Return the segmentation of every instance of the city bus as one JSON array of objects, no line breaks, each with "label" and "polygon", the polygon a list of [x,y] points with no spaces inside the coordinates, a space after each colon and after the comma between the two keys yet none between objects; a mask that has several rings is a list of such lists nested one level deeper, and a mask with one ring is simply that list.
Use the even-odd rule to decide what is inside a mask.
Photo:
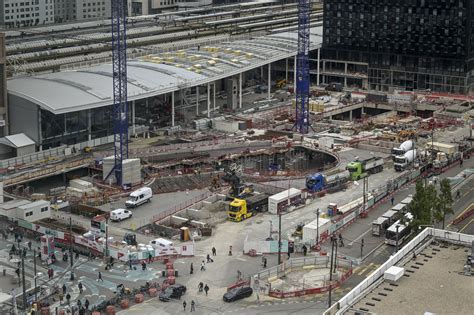
[{"label": "city bus", "polygon": [[410,235],[411,230],[410,229],[409,224],[413,218],[413,217],[410,213],[406,213],[405,216],[404,223],[402,223],[402,220],[398,220],[387,229],[385,233],[385,242],[387,245],[396,246],[397,244],[397,225],[398,227],[398,245],[402,244],[406,238]]}]

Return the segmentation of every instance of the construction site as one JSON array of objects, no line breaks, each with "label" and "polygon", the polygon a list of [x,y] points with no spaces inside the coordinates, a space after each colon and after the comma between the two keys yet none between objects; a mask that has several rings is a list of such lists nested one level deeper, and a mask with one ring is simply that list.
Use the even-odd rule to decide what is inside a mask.
[{"label": "construction site", "polygon": [[[132,44],[125,48],[127,22],[119,7],[113,21],[112,60],[97,61],[111,50],[79,29],[74,40],[92,49],[94,62],[65,63],[66,57],[48,61],[20,62],[36,59],[16,43],[7,47],[18,50],[17,60],[9,66],[11,71],[36,71],[25,76],[15,75],[7,81],[10,105],[11,135],[0,138],[0,145],[6,158],[0,161],[2,184],[1,223],[26,237],[41,239],[41,260],[49,267],[52,254],[60,255],[53,247],[70,249],[71,268],[67,263],[59,269],[66,274],[76,268],[87,279],[87,268],[72,267],[72,248],[80,254],[98,257],[104,262],[98,268],[112,268],[107,261],[118,261],[117,273],[135,272],[132,267],[160,262],[140,280],[159,279],[164,288],[175,283],[178,271],[188,285],[197,287],[197,280],[188,275],[189,263],[195,257],[195,270],[211,248],[229,257],[228,261],[216,262],[227,275],[245,270],[245,278],[214,280],[213,303],[222,304],[222,294],[236,282],[254,287],[265,301],[323,293],[342,286],[351,277],[356,259],[346,254],[333,265],[322,245],[356,220],[367,218],[369,212],[418,179],[440,176],[472,155],[474,96],[396,90],[384,94],[325,81],[320,60],[323,30],[320,21],[322,4],[302,0],[300,4],[270,5],[251,4],[248,13],[232,19],[253,22],[242,26],[216,16],[233,16],[232,6],[222,6],[213,13],[197,11],[175,19],[174,24],[166,19],[137,18],[127,36]],[[184,43],[167,45],[165,52],[159,44],[161,40],[136,34],[152,33],[152,23],[165,36],[179,30]],[[38,39],[32,49],[40,49],[42,41],[48,39],[45,31],[23,35]],[[115,274],[109,288],[96,288],[101,295],[111,297],[119,276]],[[470,187],[472,173],[467,170],[454,185]],[[62,43],[58,35],[56,53],[61,57],[72,42]],[[226,30],[244,28],[249,32],[217,33],[217,25],[226,24]],[[26,308],[26,291],[13,298]],[[316,255],[315,259],[289,258],[292,254]],[[199,24],[201,35],[188,33],[191,25]],[[273,29],[257,13],[273,18]],[[95,303],[100,306],[107,299],[100,297]],[[74,30],[58,30],[58,34],[68,34]],[[99,31],[95,39],[109,34]],[[93,288],[99,285],[93,282],[84,284]],[[21,36],[10,31],[12,39]],[[267,258],[274,269],[267,269]],[[50,292],[40,295],[48,300]]]}]

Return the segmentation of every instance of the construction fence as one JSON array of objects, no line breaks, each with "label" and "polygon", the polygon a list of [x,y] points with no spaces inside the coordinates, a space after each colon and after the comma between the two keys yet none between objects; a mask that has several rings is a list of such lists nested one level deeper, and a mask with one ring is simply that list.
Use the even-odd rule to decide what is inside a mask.
[{"label": "construction fence", "polygon": [[315,281],[324,284],[315,288],[308,284],[305,288],[304,280],[300,288],[292,286],[292,290],[286,291],[272,288],[271,282],[283,277],[292,272],[305,270],[313,268],[330,268],[330,258],[327,256],[306,256],[304,257],[291,258],[279,265],[261,271],[250,278],[250,285],[258,291],[266,294],[272,297],[281,298],[293,297],[325,292],[332,288],[338,287],[348,278],[352,275],[352,262],[344,259],[336,259],[335,268],[336,272],[332,274],[332,280],[329,273],[323,275],[311,277],[313,284]]}]

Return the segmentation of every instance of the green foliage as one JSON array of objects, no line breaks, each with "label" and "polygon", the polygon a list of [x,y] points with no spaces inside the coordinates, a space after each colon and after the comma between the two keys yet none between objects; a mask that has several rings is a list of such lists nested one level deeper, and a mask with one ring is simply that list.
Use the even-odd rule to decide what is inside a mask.
[{"label": "green foliage", "polygon": [[413,197],[413,201],[410,205],[411,214],[413,215],[413,220],[410,225],[417,232],[419,225],[428,225],[432,224],[431,220],[432,216],[432,212],[436,207],[438,203],[438,199],[437,192],[435,186],[431,184],[425,185],[423,181],[419,180],[416,184],[416,191]]},{"label": "green foliage", "polygon": [[443,228],[444,230],[445,218],[446,214],[453,214],[454,212],[452,207],[453,201],[451,187],[449,180],[445,178],[445,179],[441,180],[440,185],[440,190],[434,214],[435,219],[439,222],[443,221]]}]

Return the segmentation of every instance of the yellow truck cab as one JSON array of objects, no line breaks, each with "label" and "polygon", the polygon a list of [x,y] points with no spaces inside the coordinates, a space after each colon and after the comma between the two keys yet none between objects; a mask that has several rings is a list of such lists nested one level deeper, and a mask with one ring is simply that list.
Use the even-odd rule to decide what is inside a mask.
[{"label": "yellow truck cab", "polygon": [[230,204],[228,210],[228,220],[236,222],[239,222],[251,217],[255,212],[262,212],[267,211],[268,207],[268,195],[264,194],[254,194],[256,195],[249,196],[244,199],[235,198]]},{"label": "yellow truck cab", "polygon": [[230,204],[229,206],[228,213],[228,220],[232,221],[239,222],[252,216],[252,213],[249,213],[247,208],[247,204],[246,200],[240,199],[235,198]]}]

